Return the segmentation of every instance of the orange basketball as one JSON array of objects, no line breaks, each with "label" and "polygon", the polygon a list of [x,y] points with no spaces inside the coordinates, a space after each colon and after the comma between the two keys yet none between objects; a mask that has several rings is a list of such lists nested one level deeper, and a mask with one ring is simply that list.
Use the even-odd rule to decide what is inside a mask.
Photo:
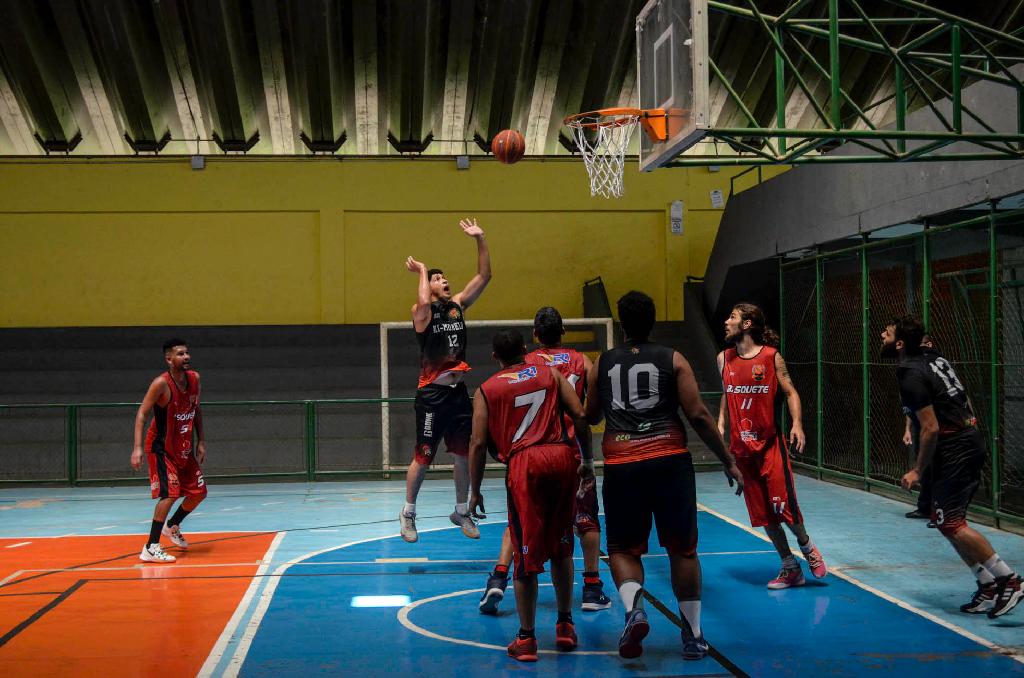
[{"label": "orange basketball", "polygon": [[496,135],[492,141],[491,146],[492,153],[499,162],[506,164],[512,164],[521,160],[525,152],[525,140],[522,134],[516,130],[503,130]]}]

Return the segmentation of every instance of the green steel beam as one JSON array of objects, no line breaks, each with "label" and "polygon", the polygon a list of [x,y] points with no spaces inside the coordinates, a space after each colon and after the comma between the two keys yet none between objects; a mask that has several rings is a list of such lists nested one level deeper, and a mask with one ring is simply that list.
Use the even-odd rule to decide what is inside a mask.
[{"label": "green steel beam", "polygon": [[[773,53],[774,58],[775,74],[776,120],[776,127],[782,129],[786,127],[785,63],[779,51]],[[787,152],[785,137],[776,137],[776,151],[779,156]],[[777,38],[781,45],[783,41],[782,30],[776,27]],[[802,47],[797,40],[795,44]]]},{"label": "green steel beam", "polygon": [[961,30],[959,24],[954,24],[951,30],[952,70],[952,90],[953,124],[954,130],[958,133],[963,132],[962,116],[961,45]]},{"label": "green steel beam", "polygon": [[782,24],[789,20],[794,15],[808,4],[811,0],[796,0],[780,14],[776,21],[776,23]]},{"label": "green steel beam", "polygon": [[709,57],[708,61],[711,72],[716,76],[723,85],[730,96],[737,104],[741,111],[750,123],[755,126],[759,124],[752,112],[748,108],[740,95],[736,92],[731,83],[723,74],[713,59]]},{"label": "green steel beam", "polygon": [[[734,156],[683,156],[663,166],[668,168],[715,166],[742,166],[799,164],[860,164],[887,163],[892,161],[882,156],[840,156],[808,155],[789,161],[784,158],[770,159]],[[1019,158],[1021,154],[991,153],[953,153],[944,155],[917,157],[913,162],[945,162],[1005,160],[1009,158]]]},{"label": "green steel beam", "polygon": [[914,50],[918,47],[939,37],[949,30],[949,24],[944,22],[939,25],[932,28],[911,41],[900,46],[897,51],[903,56]]},{"label": "green steel beam", "polygon": [[941,10],[914,0],[885,0],[891,4],[897,5],[939,20],[952,23],[959,23],[976,32],[985,34],[991,37],[1008,43],[1024,50],[1024,40],[1010,34]]},{"label": "green steel beam", "polygon": [[824,138],[845,140],[855,138],[874,139],[899,139],[933,141],[942,140],[972,142],[1000,142],[1013,143],[1020,142],[1024,137],[1016,133],[965,133],[961,134],[951,131],[925,131],[891,130],[887,129],[871,130],[845,129],[841,130],[823,129],[794,129],[715,127],[711,131],[724,136],[741,136],[746,137],[767,136],[785,136],[791,138],[806,138],[811,139]]},{"label": "green steel beam", "polygon": [[829,0],[828,6],[829,28],[829,40],[830,80],[831,94],[830,98],[831,108],[831,124],[834,129],[842,128],[841,107],[842,101],[840,92],[841,80],[839,47],[838,0]]}]

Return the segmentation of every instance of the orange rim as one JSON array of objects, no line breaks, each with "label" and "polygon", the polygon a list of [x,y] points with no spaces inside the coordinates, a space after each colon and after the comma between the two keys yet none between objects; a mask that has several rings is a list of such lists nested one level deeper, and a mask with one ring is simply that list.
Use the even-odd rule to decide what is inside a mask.
[{"label": "orange rim", "polygon": [[563,121],[565,125],[591,130],[608,127],[619,127],[635,123],[639,121],[644,130],[653,141],[665,141],[667,137],[667,112],[663,109],[644,109],[624,107],[615,107],[580,113],[566,117]]}]

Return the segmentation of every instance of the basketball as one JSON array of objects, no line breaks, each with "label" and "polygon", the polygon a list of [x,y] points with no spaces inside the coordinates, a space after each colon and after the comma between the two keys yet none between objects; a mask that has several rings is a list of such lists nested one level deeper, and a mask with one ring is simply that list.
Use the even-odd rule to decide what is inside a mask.
[{"label": "basketball", "polygon": [[492,153],[499,162],[506,164],[512,164],[521,160],[525,152],[525,140],[522,134],[516,130],[503,130],[496,135],[492,141],[491,146]]}]

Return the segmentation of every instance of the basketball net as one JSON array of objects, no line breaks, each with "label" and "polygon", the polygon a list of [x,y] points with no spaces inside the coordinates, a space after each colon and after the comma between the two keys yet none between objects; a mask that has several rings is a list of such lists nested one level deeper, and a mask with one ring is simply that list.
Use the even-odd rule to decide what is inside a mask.
[{"label": "basketball net", "polygon": [[606,115],[599,112],[582,114],[568,118],[564,123],[572,130],[575,142],[583,158],[590,181],[591,195],[607,198],[618,198],[623,195],[624,157],[634,131],[638,125],[641,116],[638,111],[634,113],[611,115]]}]

